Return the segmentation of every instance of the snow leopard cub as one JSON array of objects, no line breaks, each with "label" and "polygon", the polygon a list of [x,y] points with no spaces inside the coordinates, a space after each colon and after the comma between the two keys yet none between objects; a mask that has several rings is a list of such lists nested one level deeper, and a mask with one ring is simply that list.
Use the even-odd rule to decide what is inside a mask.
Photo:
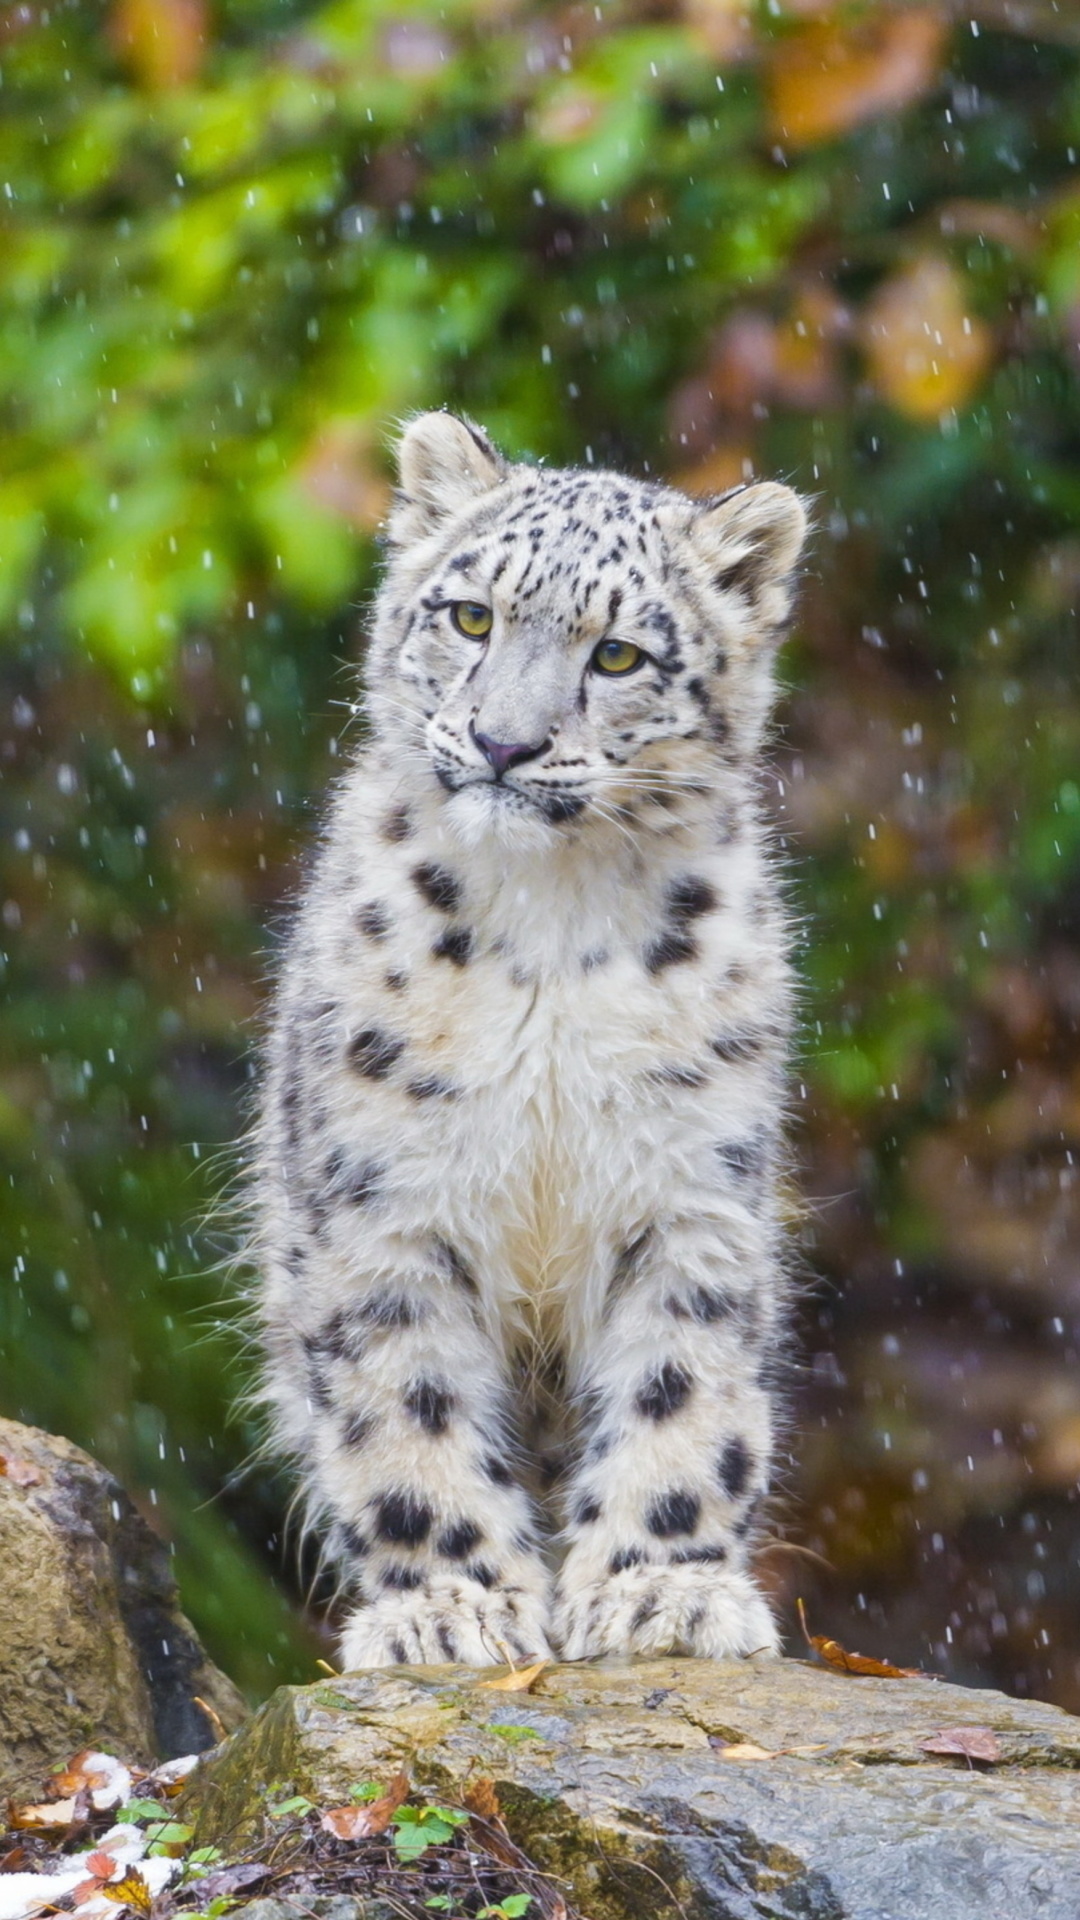
[{"label": "snow leopard cub", "polygon": [[269,1039],[254,1196],[265,1392],[278,1441],[298,1462],[309,1512],[356,1598],[340,1643],[345,1667],[677,1651],[715,1657],[776,1648],[775,1624],[745,1565],[755,1506],[767,1483],[774,1417],[770,1378],[785,1294],[775,1181],[789,995],[784,923],[758,812],[754,774],[806,515],[789,488],[761,483],[706,502],[604,471],[547,471],[505,461],[474,425],[434,412],[406,429],[367,666],[368,736],[339,787],[288,946]]}]

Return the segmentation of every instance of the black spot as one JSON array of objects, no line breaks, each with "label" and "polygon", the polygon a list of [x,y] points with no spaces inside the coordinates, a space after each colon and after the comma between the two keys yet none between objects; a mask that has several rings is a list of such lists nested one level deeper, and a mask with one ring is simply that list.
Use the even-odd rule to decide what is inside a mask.
[{"label": "black spot", "polygon": [[718,904],[718,898],[714,888],[707,882],[694,876],[684,876],[671,883],[667,891],[666,902],[668,912],[672,920],[679,924],[684,925],[714,910]]},{"label": "black spot", "polygon": [[580,963],[583,973],[588,973],[606,964],[610,958],[609,950],[602,948],[594,948],[583,954]]},{"label": "black spot", "polygon": [[671,1416],[685,1404],[691,1394],[693,1385],[692,1376],[682,1367],[670,1360],[645,1380],[635,1396],[635,1405],[641,1415],[658,1422]]},{"label": "black spot", "polygon": [[293,1278],[298,1278],[306,1265],[307,1255],[306,1251],[302,1246],[294,1245],[284,1257],[283,1263],[288,1274]]},{"label": "black spot", "polygon": [[368,1161],[357,1164],[348,1162],[343,1150],[337,1149],[328,1159],[325,1169],[326,1178],[334,1194],[357,1206],[365,1205],[375,1196],[381,1184],[384,1169],[378,1162]]},{"label": "black spot", "polygon": [[717,1563],[725,1561],[727,1557],[727,1547],[719,1545],[679,1548],[672,1556],[672,1564]]},{"label": "black spot", "polygon": [[380,832],[383,839],[392,843],[402,842],[410,838],[414,830],[411,814],[407,806],[402,803],[391,809],[381,824]]},{"label": "black spot", "polygon": [[716,1150],[721,1160],[739,1180],[759,1179],[766,1170],[767,1159],[765,1146],[761,1138],[740,1141],[719,1143]]},{"label": "black spot", "polygon": [[416,1326],[426,1318],[426,1306],[398,1290],[388,1289],[375,1293],[363,1302],[359,1309],[362,1318],[368,1325],[387,1330],[394,1330]]},{"label": "black spot", "polygon": [[475,1522],[464,1520],[454,1524],[443,1532],[436,1541],[436,1551],[445,1557],[455,1560],[467,1559],[475,1550],[483,1538],[482,1530]]},{"label": "black spot", "polygon": [[352,1522],[342,1522],[339,1526],[339,1536],[346,1551],[358,1558],[364,1558],[370,1550],[369,1543],[366,1538]]},{"label": "black spot", "polygon": [[757,1521],[760,1505],[760,1501],[752,1501],[745,1512],[733,1525],[732,1532],[737,1539],[742,1540],[747,1536]]},{"label": "black spot", "polygon": [[380,1577],[380,1585],[387,1589],[399,1591],[410,1591],[422,1586],[423,1576],[417,1569],[402,1565],[395,1564],[385,1568]]},{"label": "black spot", "polygon": [[696,675],[687,680],[686,685],[687,691],[706,714],[710,710],[711,702],[710,695],[703,681]]},{"label": "black spot", "polygon": [[432,956],[438,958],[446,958],[456,965],[462,967],[466,965],[470,957],[474,941],[474,934],[471,928],[458,927],[448,929],[433,945],[431,949]]},{"label": "black spot", "polygon": [[356,1033],[347,1044],[346,1057],[352,1070],[366,1077],[377,1079],[384,1078],[405,1049],[405,1039],[377,1028],[367,1028]]},{"label": "black spot", "polygon": [[609,1562],[608,1569],[609,1574],[614,1575],[635,1566],[642,1564],[644,1557],[642,1550],[635,1546],[617,1550]]},{"label": "black spot", "polygon": [[413,868],[411,877],[421,896],[433,907],[447,914],[457,912],[461,899],[461,886],[459,881],[445,866],[432,862],[425,862]]},{"label": "black spot", "polygon": [[371,1415],[361,1414],[354,1414],[348,1420],[343,1432],[343,1442],[347,1447],[354,1449],[362,1447],[376,1428],[377,1422]]},{"label": "black spot", "polygon": [[405,1093],[417,1101],[433,1099],[455,1099],[459,1097],[459,1089],[451,1082],[437,1075],[432,1075],[424,1078],[406,1082]]},{"label": "black spot", "polygon": [[643,957],[647,972],[654,976],[669,966],[695,959],[699,951],[697,943],[689,934],[673,929],[664,932],[646,946]]},{"label": "black spot", "polygon": [[375,1516],[376,1530],[380,1538],[388,1542],[415,1547],[421,1545],[427,1538],[432,1525],[432,1510],[424,1503],[408,1493],[392,1492],[379,1497],[375,1504]]},{"label": "black spot", "polygon": [[655,1615],[660,1603],[660,1594],[654,1589],[642,1599],[635,1610],[631,1620],[631,1631],[635,1631],[645,1624]]},{"label": "black spot", "polygon": [[384,984],[390,991],[397,992],[404,991],[408,985],[409,979],[408,973],[401,969],[390,969],[384,976]]},{"label": "black spot", "polygon": [[715,584],[721,591],[736,591],[752,601],[756,597],[763,570],[761,553],[755,550],[741,558],[715,576]]},{"label": "black spot", "polygon": [[465,1569],[466,1576],[475,1580],[483,1587],[488,1590],[492,1589],[497,1583],[499,1576],[497,1571],[485,1563],[474,1563]]},{"label": "black spot", "polygon": [[347,1317],[343,1309],[336,1309],[315,1332],[302,1332],[301,1341],[306,1353],[312,1358],[322,1355],[337,1359],[357,1357],[351,1350]]},{"label": "black spot", "polygon": [[367,937],[376,940],[382,939],[389,929],[390,921],[388,909],[379,902],[370,902],[360,907],[355,915],[357,928]]},{"label": "black spot", "polygon": [[771,1037],[767,1029],[748,1029],[718,1035],[710,1041],[711,1050],[725,1063],[740,1063],[758,1057]]},{"label": "black spot", "polygon": [[452,1280],[466,1292],[473,1296],[477,1296],[479,1292],[477,1281],[458,1250],[450,1243],[438,1237],[435,1242],[436,1251],[448,1266]]},{"label": "black spot", "polygon": [[398,1665],[408,1664],[406,1647],[404,1642],[399,1636],[392,1641],[390,1648],[394,1661]]},{"label": "black spot", "polygon": [[744,1493],[753,1467],[752,1457],[744,1440],[738,1437],[727,1441],[718,1463],[717,1474],[722,1488],[730,1499],[737,1499]]},{"label": "black spot", "polygon": [[426,1379],[415,1382],[404,1398],[404,1406],[430,1436],[440,1436],[447,1431],[455,1404],[455,1396],[444,1384]]},{"label": "black spot", "polygon": [[595,1498],[587,1497],[579,1503],[574,1515],[574,1525],[581,1526],[591,1524],[595,1522],[600,1518],[602,1509],[600,1503]]},{"label": "black spot", "polygon": [[657,1538],[669,1538],[682,1534],[693,1534],[700,1518],[701,1503],[698,1496],[689,1491],[675,1490],[661,1495],[649,1505],[645,1515],[645,1524],[648,1531]]},{"label": "black spot", "polygon": [[457,1662],[459,1658],[459,1650],[447,1623],[439,1620],[436,1624],[436,1634],[440,1647],[448,1662]]},{"label": "black spot", "polygon": [[670,1064],[650,1070],[649,1077],[654,1083],[689,1088],[699,1088],[707,1084],[709,1075],[701,1068]]},{"label": "black spot", "polygon": [[558,824],[575,818],[583,812],[587,803],[585,798],[579,795],[549,793],[533,788],[529,793],[539,810],[550,823]]},{"label": "black spot", "polygon": [[690,1289],[685,1296],[668,1296],[664,1302],[665,1310],[677,1319],[690,1319],[702,1325],[714,1324],[729,1318],[736,1312],[740,1303],[736,1296],[720,1288],[711,1288],[700,1284]]},{"label": "black spot", "polygon": [[310,1362],[308,1370],[308,1395],[313,1406],[325,1411],[333,1406],[333,1398],[324,1375],[316,1364]]},{"label": "black spot", "polygon": [[605,1302],[605,1310],[610,1307],[636,1275],[641,1256],[652,1236],[652,1228],[648,1227],[622,1248],[616,1256]]},{"label": "black spot", "polygon": [[511,1486],[515,1484],[514,1476],[507,1464],[499,1456],[492,1454],[485,1457],[483,1464],[483,1468],[487,1477],[492,1483],[502,1486]]}]

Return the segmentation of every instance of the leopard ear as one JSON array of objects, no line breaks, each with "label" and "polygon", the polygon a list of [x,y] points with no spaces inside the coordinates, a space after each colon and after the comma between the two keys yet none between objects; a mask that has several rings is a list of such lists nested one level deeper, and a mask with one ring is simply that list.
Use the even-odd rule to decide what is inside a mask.
[{"label": "leopard ear", "polygon": [[775,483],[761,483],[739,489],[703,506],[692,518],[690,532],[696,551],[708,568],[714,588],[726,594],[738,594],[756,624],[764,630],[776,627],[789,613],[792,576],[808,530],[806,505],[791,488]]},{"label": "leopard ear", "polygon": [[391,544],[400,545],[426,537],[504,479],[508,466],[477,426],[448,412],[428,412],[410,422],[400,440],[397,453],[400,486],[390,518],[388,533]]}]

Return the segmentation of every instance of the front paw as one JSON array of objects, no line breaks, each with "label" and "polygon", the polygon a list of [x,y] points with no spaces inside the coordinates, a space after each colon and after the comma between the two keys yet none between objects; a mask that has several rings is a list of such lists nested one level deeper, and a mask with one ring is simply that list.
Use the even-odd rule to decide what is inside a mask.
[{"label": "front paw", "polygon": [[553,1632],[563,1658],[573,1660],[606,1655],[682,1654],[715,1659],[760,1653],[775,1654],[779,1649],[777,1630],[763,1596],[746,1573],[701,1564],[673,1566],[640,1565],[579,1585],[564,1579],[557,1600]]},{"label": "front paw", "polygon": [[400,1665],[435,1665],[454,1663],[477,1667],[552,1657],[547,1634],[548,1604],[544,1592],[513,1585],[490,1590],[470,1578],[440,1577],[425,1581],[422,1587],[406,1593],[386,1594],[348,1616],[339,1647],[344,1671]]}]

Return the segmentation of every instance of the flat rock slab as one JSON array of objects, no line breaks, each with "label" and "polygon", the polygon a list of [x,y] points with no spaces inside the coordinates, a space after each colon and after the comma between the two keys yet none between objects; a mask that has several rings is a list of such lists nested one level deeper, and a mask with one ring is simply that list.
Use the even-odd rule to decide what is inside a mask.
[{"label": "flat rock slab", "polygon": [[96,1461],[68,1440],[0,1418],[0,1791],[37,1795],[44,1775],[88,1744],[142,1762],[200,1750],[214,1741],[211,1723],[194,1698],[206,1700],[229,1729],[238,1726],[247,1711],[235,1686],[208,1661],[189,1621],[180,1612],[166,1545],[147,1526],[118,1482]]},{"label": "flat rock slab", "polygon": [[[454,1802],[478,1774],[493,1778],[513,1840],[566,1883],[567,1895],[590,1920],[676,1920],[1076,1920],[1080,1912],[1080,1720],[1049,1706],[922,1679],[853,1678],[794,1661],[717,1663],[670,1659],[614,1665],[552,1666],[529,1693],[490,1690],[483,1675],[456,1669],[398,1669],[277,1692],[252,1721],[200,1767],[184,1799],[201,1844],[255,1837],[267,1829],[266,1790],[281,1787],[325,1805],[340,1804],[353,1784],[408,1768],[417,1789]],[[988,1766],[926,1755],[921,1743],[955,1727],[991,1729],[1001,1760]],[[769,1758],[726,1757],[724,1746],[763,1749]]]}]

